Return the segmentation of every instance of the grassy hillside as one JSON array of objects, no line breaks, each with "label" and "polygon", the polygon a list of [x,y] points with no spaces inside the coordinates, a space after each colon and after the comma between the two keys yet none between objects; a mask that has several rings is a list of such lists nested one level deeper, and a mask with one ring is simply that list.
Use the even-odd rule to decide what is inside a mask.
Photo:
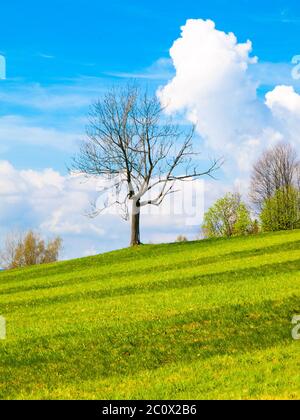
[{"label": "grassy hillside", "polygon": [[128,399],[136,398],[153,399],[262,398],[300,398],[300,373],[299,368],[300,342],[291,339],[292,315],[300,315],[300,231],[252,237],[144,247],[119,251],[94,257],[0,274],[0,314],[7,318],[8,339],[0,342],[0,398]]}]

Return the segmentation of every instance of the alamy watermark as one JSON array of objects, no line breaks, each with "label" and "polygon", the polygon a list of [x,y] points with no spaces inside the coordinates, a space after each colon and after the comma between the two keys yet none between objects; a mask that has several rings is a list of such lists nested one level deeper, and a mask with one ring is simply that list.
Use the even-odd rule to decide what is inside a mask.
[{"label": "alamy watermark", "polygon": [[0,80],[5,80],[6,78],[6,58],[4,56],[0,55]]},{"label": "alamy watermark", "polygon": [[168,183],[164,191],[169,191],[159,205],[154,205],[150,203],[156,203],[160,193],[160,188],[151,188],[141,199],[141,208],[137,208],[131,207],[130,201],[127,200],[128,194],[125,187],[119,189],[113,187],[115,181],[110,182],[106,181],[99,181],[97,185],[97,190],[99,195],[94,205],[95,209],[102,210],[107,214],[122,216],[127,213],[127,205],[132,213],[136,214],[142,210],[143,215],[150,215],[159,218],[164,216],[173,217],[180,217],[183,223],[188,226],[200,225],[204,216],[205,180],[192,180],[194,181]]},{"label": "alamy watermark", "polygon": [[4,317],[0,316],[0,340],[5,340],[6,338],[6,319]]},{"label": "alamy watermark", "polygon": [[295,55],[292,59],[292,61],[291,61],[294,66],[291,73],[293,79],[296,80],[300,80],[300,55]]},{"label": "alamy watermark", "polygon": [[292,324],[295,325],[292,330],[292,336],[294,340],[300,340],[300,315],[296,316],[294,316],[292,320]]}]

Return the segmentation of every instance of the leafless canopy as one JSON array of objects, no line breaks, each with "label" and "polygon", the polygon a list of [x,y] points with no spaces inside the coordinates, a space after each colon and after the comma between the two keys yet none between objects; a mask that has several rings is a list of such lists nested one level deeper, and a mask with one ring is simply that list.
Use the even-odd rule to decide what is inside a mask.
[{"label": "leafless canopy", "polygon": [[[140,212],[140,208],[146,205],[160,205],[166,196],[172,193],[175,181],[184,181],[194,179],[205,175],[212,176],[214,171],[219,167],[219,161],[213,161],[208,169],[204,171],[193,165],[193,158],[195,154],[192,147],[194,128],[184,130],[167,118],[157,97],[141,91],[138,87],[130,85],[123,89],[114,89],[105,95],[104,99],[95,103],[91,108],[86,140],[83,144],[79,154],[74,158],[72,170],[82,173],[89,177],[100,176],[112,181],[112,187],[117,193],[125,188],[126,194],[123,200],[116,199],[114,203],[122,206],[126,216],[128,216],[128,202],[132,201],[132,212],[136,224]],[[150,191],[158,191],[156,195],[150,199],[146,198]],[[139,241],[139,232],[132,240],[132,244]],[[94,208],[94,216],[102,209]]]},{"label": "leafless canopy", "polygon": [[293,186],[299,188],[300,186],[300,164],[295,150],[291,145],[284,143],[280,143],[271,149],[266,151],[254,166],[251,179],[251,198],[254,203],[260,210],[265,200],[273,196],[276,191],[282,189],[287,189]]},{"label": "leafless canopy", "polygon": [[59,255],[62,248],[62,240],[58,237],[46,242],[37,232],[29,231],[26,233],[21,233],[17,231],[12,231],[6,236],[3,247],[0,252],[0,260],[3,267],[7,269],[11,269],[35,265],[50,263],[58,261]]}]

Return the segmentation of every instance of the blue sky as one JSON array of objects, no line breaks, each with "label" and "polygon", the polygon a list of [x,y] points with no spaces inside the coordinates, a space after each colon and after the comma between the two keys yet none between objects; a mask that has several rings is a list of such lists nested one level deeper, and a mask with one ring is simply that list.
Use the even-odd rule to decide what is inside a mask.
[{"label": "blue sky", "polygon": [[[46,183],[45,192],[54,179],[59,183],[58,176],[67,177],[66,167],[84,135],[88,105],[113,84],[122,83],[128,78],[133,77],[155,90],[160,86],[164,86],[175,76],[176,71],[170,59],[170,48],[175,40],[180,37],[180,28],[189,19],[212,19],[219,31],[234,32],[239,44],[251,40],[254,49],[249,55],[258,57],[260,62],[249,70],[250,77],[257,80],[257,97],[252,102],[261,100],[261,117],[254,117],[264,133],[272,129],[274,138],[291,131],[291,125],[282,129],[282,102],[288,94],[292,101],[293,92],[282,89],[277,91],[269,99],[268,109],[262,109],[266,94],[279,85],[291,86],[299,93],[299,82],[291,77],[291,58],[300,53],[300,4],[297,0],[233,1],[218,0],[202,1],[189,0],[115,1],[78,0],[26,1],[17,0],[1,3],[0,54],[5,56],[7,65],[7,80],[0,80],[0,162],[6,162],[3,172],[27,181],[31,173],[30,185],[13,194],[4,193],[0,211],[1,233],[16,226],[25,229],[31,227],[43,230],[47,234],[60,234],[66,237],[66,257],[126,246],[128,226],[121,223],[112,236],[99,246],[97,229],[86,234],[83,227],[88,222],[74,221],[73,226],[61,230],[46,223],[44,218],[54,218],[53,212],[39,217],[45,211],[40,207],[32,209],[32,200],[24,206],[24,192],[28,188],[27,198],[31,194],[36,207],[36,190]],[[150,226],[146,234],[147,240],[168,240],[183,232],[180,226],[173,227]],[[230,157],[228,167],[221,173],[218,191],[223,192],[236,182],[234,164],[230,167]],[[211,132],[203,133],[199,126],[198,135],[207,138],[205,149],[208,154],[218,154],[218,148],[223,149]],[[20,211],[11,212],[12,195],[19,204]],[[83,244],[78,252],[73,245],[74,237]],[[271,107],[279,120],[269,122]],[[104,223],[102,218],[93,224],[101,230]],[[297,127],[298,121],[293,114],[292,128]],[[242,174],[239,181],[244,182],[246,175]],[[196,234],[196,227],[193,232],[187,228],[187,233]],[[179,91],[172,90],[175,98]],[[74,192],[65,187],[72,196]],[[84,206],[80,202],[81,214]],[[256,133],[261,140],[265,137]]]},{"label": "blue sky", "polygon": [[[31,84],[40,84],[42,88],[70,88],[75,85],[88,85],[91,90],[95,86],[89,78],[97,78],[97,89],[120,81],[111,75],[141,75],[159,59],[169,56],[169,49],[179,34],[181,25],[189,18],[211,19],[225,32],[233,31],[240,41],[252,40],[254,47],[254,53],[263,62],[289,63],[292,57],[300,51],[299,39],[300,29],[300,4],[296,1],[269,0],[264,2],[243,0],[229,2],[224,0],[200,1],[188,0],[184,1],[111,1],[55,0],[50,2],[16,1],[1,3],[0,52],[7,58],[7,81],[1,83],[1,90],[14,90],[29,88],[25,95],[30,95]],[[38,144],[31,148],[18,146],[21,156],[16,156],[13,146],[2,157],[12,159],[18,168],[50,166],[64,171],[69,154],[63,151],[59,157],[49,149],[46,153]],[[53,109],[44,112],[28,106],[2,103],[0,114],[15,113],[19,115],[32,115],[43,118],[43,123],[52,127],[61,125],[61,109],[56,114]],[[71,114],[85,116],[87,106],[77,107]],[[84,131],[84,124],[77,124],[76,129]],[[91,102],[96,94],[90,93]]]},{"label": "blue sky", "polygon": [[0,50],[6,54],[9,65],[10,77],[18,77],[50,84],[52,79],[85,75],[93,76],[111,72],[141,70],[150,65],[160,57],[166,56],[173,41],[178,36],[179,28],[187,19],[194,18],[213,19],[225,32],[232,31],[242,40],[251,39],[255,46],[255,53],[264,61],[288,61],[298,47],[300,16],[300,6],[298,1],[267,0],[263,1],[234,0],[229,2],[225,0],[199,1],[190,0],[156,1],[107,1],[57,0],[46,2],[16,0],[11,2],[1,2]]}]

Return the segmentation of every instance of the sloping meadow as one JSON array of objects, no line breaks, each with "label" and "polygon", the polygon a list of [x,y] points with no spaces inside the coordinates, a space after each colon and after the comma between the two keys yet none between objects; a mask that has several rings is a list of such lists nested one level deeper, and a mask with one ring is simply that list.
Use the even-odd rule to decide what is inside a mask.
[{"label": "sloping meadow", "polygon": [[158,399],[261,398],[272,399],[300,397],[300,373],[298,367],[300,342],[292,339],[292,317],[300,314],[300,231],[295,231],[248,237],[162,245],[147,245],[82,259],[14,271],[0,273],[0,314],[6,318],[7,338],[0,341],[0,399]]}]

